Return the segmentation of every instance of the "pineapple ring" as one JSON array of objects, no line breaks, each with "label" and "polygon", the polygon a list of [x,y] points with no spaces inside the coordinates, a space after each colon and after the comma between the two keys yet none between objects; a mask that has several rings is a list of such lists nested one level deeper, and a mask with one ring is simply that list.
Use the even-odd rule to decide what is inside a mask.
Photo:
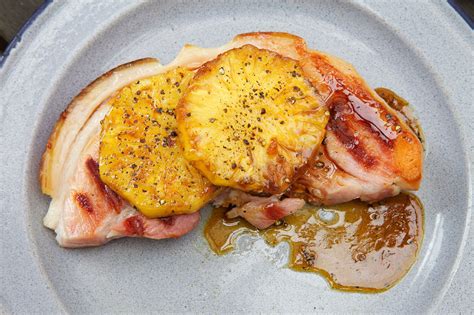
[{"label": "pineapple ring", "polygon": [[101,180],[148,217],[159,217],[196,212],[215,196],[216,188],[184,159],[182,148],[177,140],[177,130],[175,110],[178,101],[194,72],[183,68],[177,68],[166,73],[140,80],[123,89],[111,99],[112,109],[102,122],[102,133],[99,157],[99,168]]},{"label": "pineapple ring", "polygon": [[274,194],[283,192],[290,184],[297,171],[311,159],[313,153],[322,141],[328,119],[327,111],[314,89],[304,77],[302,69],[297,61],[268,50],[259,49],[251,45],[246,45],[228,51],[201,66],[191,81],[177,108],[178,129],[180,133],[180,140],[183,144],[185,157],[215,185],[232,187],[245,191]]}]

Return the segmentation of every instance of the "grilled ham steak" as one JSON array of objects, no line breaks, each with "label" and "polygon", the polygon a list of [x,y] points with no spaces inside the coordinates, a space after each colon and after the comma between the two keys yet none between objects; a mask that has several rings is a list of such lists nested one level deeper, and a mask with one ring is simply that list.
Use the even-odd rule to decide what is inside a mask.
[{"label": "grilled ham steak", "polygon": [[148,220],[101,182],[97,175],[97,149],[100,139],[100,122],[111,108],[106,101],[118,90],[137,80],[164,72],[180,65],[194,69],[225,51],[248,44],[254,45],[258,48],[271,50],[300,62],[307,78],[318,91],[330,114],[326,138],[324,143],[296,182],[290,188],[288,195],[295,198],[280,200],[281,196],[261,197],[225,192],[219,203],[226,204],[225,199],[241,198],[237,208],[229,212],[230,216],[243,216],[258,227],[263,228],[269,226],[276,220],[295,211],[304,205],[303,199],[319,204],[332,204],[358,198],[369,201],[374,201],[396,194],[401,190],[417,190],[421,181],[422,163],[422,148],[420,142],[410,129],[384,101],[371,89],[349,64],[335,57],[307,49],[304,39],[285,33],[251,33],[239,35],[226,45],[216,48],[207,49],[186,45],[174,61],[163,67],[156,59],[144,59],[115,68],[92,83],[75,98],[60,117],[49,139],[43,158],[40,172],[41,190],[53,198],[43,224],[56,231],[58,244],[67,247],[100,245],[114,238],[129,236],[156,238],[178,237],[188,232],[198,224],[199,213]]},{"label": "grilled ham steak", "polygon": [[310,69],[317,69],[321,79],[311,82],[319,91],[326,103],[330,112],[330,117],[327,127],[326,139],[321,146],[314,162],[307,168],[305,172],[293,185],[289,192],[290,196],[303,198],[312,203],[330,205],[357,199],[372,202],[396,195],[402,190],[418,190],[422,178],[423,146],[413,131],[398,114],[374,91],[366,83],[351,65],[339,59],[320,52],[312,52],[309,61]]}]

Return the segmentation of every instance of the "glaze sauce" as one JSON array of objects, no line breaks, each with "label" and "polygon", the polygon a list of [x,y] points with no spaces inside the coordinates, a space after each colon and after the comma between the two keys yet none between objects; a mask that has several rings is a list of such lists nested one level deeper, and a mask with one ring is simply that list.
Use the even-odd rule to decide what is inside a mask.
[{"label": "glaze sauce", "polygon": [[425,141],[424,133],[418,120],[414,115],[408,101],[398,95],[393,91],[387,88],[380,87],[375,89],[376,93],[392,108],[397,111],[403,121],[408,125],[418,138],[424,147]]},{"label": "glaze sauce", "polygon": [[334,206],[321,207],[309,205],[296,213],[286,217],[267,229],[259,231],[241,218],[229,219],[225,216],[226,209],[216,207],[208,221],[204,232],[211,249],[217,254],[221,255],[232,251],[239,236],[247,234],[260,235],[271,247],[286,241],[290,246],[288,266],[292,270],[318,273],[325,277],[333,288],[346,291],[359,291],[372,293],[385,291],[397,283],[408,271],[415,261],[422,241],[423,233],[423,209],[421,203],[413,194],[403,194],[372,204],[354,201]]}]

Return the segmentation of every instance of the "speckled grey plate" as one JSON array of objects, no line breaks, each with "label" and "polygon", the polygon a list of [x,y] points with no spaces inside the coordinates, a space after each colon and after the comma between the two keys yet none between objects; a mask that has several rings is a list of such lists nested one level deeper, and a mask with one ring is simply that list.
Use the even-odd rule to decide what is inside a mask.
[{"label": "speckled grey plate", "polygon": [[[460,311],[472,311],[473,272],[472,236],[469,232],[472,194],[469,155],[473,152],[472,139],[473,95],[473,32],[447,3],[430,1],[320,1],[267,1],[255,2],[205,1],[186,3],[171,1],[117,1],[56,1],[44,7],[3,61],[0,71],[1,113],[1,210],[1,311],[23,313],[98,313],[201,312],[208,313],[247,312],[389,312],[404,313]],[[291,32],[304,37],[311,47],[332,53],[352,62],[372,86],[388,86],[411,101],[424,127],[427,140],[425,176],[419,196],[426,206],[426,235],[419,259],[406,278],[388,292],[378,295],[346,293],[331,290],[323,278],[316,275],[293,272],[285,268],[287,247],[268,248],[262,241],[249,238],[242,239],[236,252],[223,257],[213,256],[202,236],[202,227],[178,240],[153,241],[140,239],[121,239],[99,248],[69,250],[58,247],[52,233],[41,225],[49,200],[40,193],[37,174],[40,157],[54,122],[71,98],[91,80],[116,65],[145,56],[159,57],[164,64],[171,60],[185,42],[205,46],[221,45],[239,33],[260,30]]]}]

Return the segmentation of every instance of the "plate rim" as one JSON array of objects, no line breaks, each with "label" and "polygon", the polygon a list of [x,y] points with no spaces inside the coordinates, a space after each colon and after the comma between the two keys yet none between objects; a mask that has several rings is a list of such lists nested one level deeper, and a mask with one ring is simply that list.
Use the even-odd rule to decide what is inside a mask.
[{"label": "plate rim", "polygon": [[[19,33],[16,35],[14,39],[7,48],[3,57],[0,61],[0,69],[1,71],[7,61],[14,57],[14,53],[24,34],[30,30],[30,26],[34,25],[37,18],[43,14],[53,1],[51,0],[47,0],[37,9],[33,15],[22,27]],[[472,216],[472,189],[473,185],[472,168],[472,154],[469,154],[469,125],[459,125],[459,130],[464,149],[463,151],[465,154],[467,163],[466,167],[468,173],[467,178],[471,180],[468,189],[471,198],[468,199],[468,208],[467,217]],[[471,223],[466,221],[466,228],[464,232],[462,243],[462,248],[459,249],[461,254],[457,261],[456,272],[453,273],[447,286],[446,291],[448,291],[451,287],[452,281],[458,270],[459,265],[466,255],[466,245],[472,233],[472,228],[470,228]],[[22,168],[25,173],[28,169],[27,164],[29,159],[25,159]],[[458,116],[456,111],[452,113],[457,120],[462,121]],[[445,295],[443,294],[443,300]]]}]

